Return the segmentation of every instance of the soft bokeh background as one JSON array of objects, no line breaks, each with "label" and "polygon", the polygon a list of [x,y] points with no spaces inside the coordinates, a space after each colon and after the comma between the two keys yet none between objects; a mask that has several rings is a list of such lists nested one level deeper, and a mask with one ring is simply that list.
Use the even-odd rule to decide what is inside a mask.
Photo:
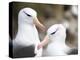
[{"label": "soft bokeh background", "polygon": [[[69,30],[67,32],[66,42],[68,46],[69,44],[70,47],[74,47],[77,48],[78,46],[78,20],[77,19],[70,11],[71,6],[69,5],[64,5],[50,4],[44,4],[40,3],[42,4],[38,3],[30,3],[18,2],[14,2],[12,8],[13,6],[12,15],[13,13],[12,17],[13,29],[13,38],[11,39],[15,38],[18,28],[18,14],[20,10],[21,9],[27,7],[33,8],[33,9],[37,11],[38,15],[38,18],[40,22],[44,24],[47,29],[52,25],[58,23],[63,20],[64,16],[66,18],[70,25]],[[44,40],[43,39],[46,34],[46,32],[41,32],[38,28],[40,40]]]}]

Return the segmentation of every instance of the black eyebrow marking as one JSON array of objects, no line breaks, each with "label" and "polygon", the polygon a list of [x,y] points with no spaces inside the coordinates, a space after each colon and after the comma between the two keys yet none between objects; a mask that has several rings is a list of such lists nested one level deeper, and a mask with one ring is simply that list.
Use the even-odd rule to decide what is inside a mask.
[{"label": "black eyebrow marking", "polygon": [[24,11],[23,11],[27,16],[31,17],[31,15],[30,15]]},{"label": "black eyebrow marking", "polygon": [[55,34],[58,30],[58,29],[57,27],[56,31],[51,33],[51,35]]}]

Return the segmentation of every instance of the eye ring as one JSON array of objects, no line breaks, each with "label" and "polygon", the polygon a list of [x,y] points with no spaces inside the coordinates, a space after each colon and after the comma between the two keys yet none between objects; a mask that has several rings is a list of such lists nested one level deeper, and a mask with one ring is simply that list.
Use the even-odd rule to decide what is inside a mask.
[{"label": "eye ring", "polygon": [[30,15],[24,11],[23,11],[27,16],[31,17],[31,15]]},{"label": "eye ring", "polygon": [[58,30],[58,29],[57,27],[56,31],[51,33],[51,35],[55,34]]}]

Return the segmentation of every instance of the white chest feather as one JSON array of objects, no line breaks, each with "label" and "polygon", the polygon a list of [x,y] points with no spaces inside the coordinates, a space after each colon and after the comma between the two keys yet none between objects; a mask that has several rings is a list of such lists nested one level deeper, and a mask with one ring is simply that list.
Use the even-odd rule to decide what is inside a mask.
[{"label": "white chest feather", "polygon": [[[45,54],[49,56],[62,55],[67,55],[67,50],[68,52],[70,48],[66,45],[65,41],[66,37],[66,29],[61,25],[62,26],[58,25],[60,26],[56,28],[55,30],[58,28],[58,29],[55,34],[49,34],[49,41],[50,41],[45,51],[46,51],[47,54]],[[55,27],[54,28],[54,25],[50,30],[52,30],[53,28],[53,32]],[[49,31],[49,32],[50,32],[51,31]]]},{"label": "white chest feather", "polygon": [[26,46],[38,43],[40,42],[39,39],[37,30],[35,26],[36,25],[21,25],[19,28],[17,35],[15,40],[17,43],[18,44]]}]

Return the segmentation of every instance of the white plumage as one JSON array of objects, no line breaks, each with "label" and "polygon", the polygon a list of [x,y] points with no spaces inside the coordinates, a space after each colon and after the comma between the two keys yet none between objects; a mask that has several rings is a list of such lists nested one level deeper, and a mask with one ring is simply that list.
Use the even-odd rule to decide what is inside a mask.
[{"label": "white plumage", "polygon": [[71,7],[71,11],[74,15],[78,16],[78,7],[76,5]]},{"label": "white plumage", "polygon": [[66,37],[66,29],[68,26],[68,24],[66,23],[62,23],[64,24],[57,24],[53,25],[48,29],[47,34],[49,38],[49,42],[47,47],[44,51],[43,55],[45,56],[49,56],[62,55],[67,55],[67,52],[71,49],[66,45],[65,41]]},{"label": "white plumage", "polygon": [[[42,54],[42,48],[38,50],[37,50],[36,46],[37,47],[36,45],[39,43],[40,43],[39,36],[38,37],[38,32],[35,25],[33,21],[35,17],[36,19],[37,15],[37,12],[31,8],[25,8],[21,9],[18,15],[18,32],[15,39],[13,41],[13,46],[14,50],[17,46],[23,46],[24,47],[28,46],[33,45],[35,46],[35,51],[34,51],[37,55],[35,56],[41,56]],[[38,53],[37,54],[37,52],[38,52]]]}]

